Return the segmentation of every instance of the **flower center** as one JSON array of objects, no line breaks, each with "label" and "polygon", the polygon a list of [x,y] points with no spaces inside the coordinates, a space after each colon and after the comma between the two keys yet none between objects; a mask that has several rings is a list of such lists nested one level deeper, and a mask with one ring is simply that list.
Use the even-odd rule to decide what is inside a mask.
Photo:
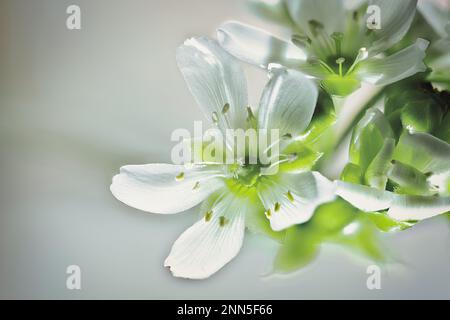
[{"label": "flower center", "polygon": [[232,171],[233,169],[233,178],[240,184],[244,186],[249,187],[255,186],[258,181],[259,178],[261,173],[261,166],[258,164],[248,164],[238,165],[238,164],[233,166]]}]

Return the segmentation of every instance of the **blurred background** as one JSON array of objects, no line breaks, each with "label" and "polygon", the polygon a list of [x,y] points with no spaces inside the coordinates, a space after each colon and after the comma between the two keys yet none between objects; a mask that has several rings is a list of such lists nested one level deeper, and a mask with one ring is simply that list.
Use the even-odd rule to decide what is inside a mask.
[{"label": "blurred background", "polygon": [[[188,36],[213,35],[215,29],[223,20],[234,19],[274,29],[253,17],[243,1],[233,0],[128,0],[67,1],[63,0],[0,0],[0,298],[75,299],[242,299],[305,299],[450,298],[450,278],[448,274],[450,262],[450,226],[446,220],[437,218],[423,223],[413,229],[386,238],[388,247],[398,259],[382,270],[381,290],[369,291],[366,286],[368,261],[355,259],[351,254],[337,247],[325,246],[317,260],[299,273],[285,278],[266,276],[278,246],[270,240],[249,234],[238,257],[210,279],[203,281],[190,281],[175,278],[162,266],[174,240],[197,219],[195,209],[179,215],[161,216],[142,213],[120,203],[108,192],[111,179],[122,165],[170,161],[170,133],[177,128],[193,129],[193,121],[203,119],[176,66],[175,50]],[[267,78],[261,71],[246,66],[249,82],[251,103],[255,106]],[[66,267],[73,264],[81,266],[81,290],[66,290]],[[66,8],[73,3],[81,7],[81,30],[68,30]]]}]

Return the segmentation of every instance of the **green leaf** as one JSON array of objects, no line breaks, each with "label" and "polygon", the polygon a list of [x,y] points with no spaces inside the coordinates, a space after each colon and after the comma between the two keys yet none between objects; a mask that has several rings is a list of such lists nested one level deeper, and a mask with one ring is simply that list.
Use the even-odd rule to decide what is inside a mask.
[{"label": "green leaf", "polygon": [[432,195],[431,187],[427,180],[427,176],[418,170],[411,166],[402,163],[396,160],[389,171],[388,175],[389,179],[398,185],[396,189],[396,193],[406,194],[411,195]]},{"label": "green leaf", "polygon": [[302,268],[312,262],[319,252],[319,242],[317,237],[311,231],[306,228],[302,228],[298,226],[294,226],[287,230],[285,239],[276,256],[274,263],[274,271],[282,273],[290,273]]},{"label": "green leaf", "polygon": [[352,222],[358,212],[358,210],[342,199],[337,200],[329,203],[324,204],[316,209],[316,211],[313,217],[310,222],[316,233],[322,236],[329,236],[341,231],[345,226]]},{"label": "green leaf", "polygon": [[414,133],[404,132],[400,138],[394,153],[394,159],[415,168],[423,173],[444,173],[450,171],[450,145],[444,141],[426,133]]},{"label": "green leaf", "polygon": [[359,217],[344,229],[341,235],[335,238],[334,241],[350,248],[376,262],[382,262],[386,260],[386,256],[384,253],[383,247],[380,241],[377,230],[367,217],[362,213]]},{"label": "green leaf", "polygon": [[429,99],[430,100],[415,101],[411,101],[407,103],[401,112],[401,120],[403,127],[409,130],[413,130],[417,132],[425,132],[430,133],[434,131],[440,124],[442,117],[442,112],[440,106],[435,103]]},{"label": "green leaf", "polygon": [[389,217],[386,213],[382,212],[373,212],[369,213],[366,213],[368,217],[380,231],[387,232],[385,233],[391,232],[402,231],[412,227],[414,223],[405,222],[401,222],[393,219]]},{"label": "green leaf", "polygon": [[362,170],[360,166],[352,163],[348,163],[344,168],[344,169],[341,174],[341,181],[357,184],[363,184],[363,174]]},{"label": "green leaf", "polygon": [[365,174],[365,179],[368,185],[377,189],[385,190],[386,184],[388,179],[387,176],[388,172],[391,167],[391,162],[394,151],[395,145],[395,139],[389,138],[385,140],[384,144],[369,166]]},{"label": "green leaf", "polygon": [[374,158],[380,151],[384,144],[385,139],[395,137],[389,123],[383,114],[379,110],[372,108],[367,111],[365,115],[356,126],[353,133],[350,146],[350,162],[359,165],[364,173]]}]

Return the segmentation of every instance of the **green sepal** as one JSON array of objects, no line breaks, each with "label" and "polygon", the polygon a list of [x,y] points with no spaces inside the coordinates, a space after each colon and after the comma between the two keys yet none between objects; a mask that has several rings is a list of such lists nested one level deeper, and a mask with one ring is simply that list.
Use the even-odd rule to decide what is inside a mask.
[{"label": "green sepal", "polygon": [[344,168],[341,174],[340,180],[346,182],[358,184],[362,184],[364,183],[363,178],[363,174],[362,170],[360,166],[352,163],[348,163]]}]

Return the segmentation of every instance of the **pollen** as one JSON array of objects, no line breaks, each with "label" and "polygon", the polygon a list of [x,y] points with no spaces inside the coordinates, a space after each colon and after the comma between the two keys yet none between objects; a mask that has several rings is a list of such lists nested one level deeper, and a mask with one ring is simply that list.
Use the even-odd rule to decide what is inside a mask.
[{"label": "pollen", "polygon": [[210,210],[206,212],[204,217],[206,222],[209,222],[211,220],[213,212],[214,211]]},{"label": "pollen", "polygon": [[228,223],[228,219],[226,217],[222,216],[220,217],[219,218],[219,224],[222,228],[223,227]]},{"label": "pollen", "polygon": [[274,207],[274,211],[277,212],[281,209],[281,204],[278,202],[276,202]]},{"label": "pollen", "polygon": [[176,181],[180,181],[184,180],[185,174],[186,173],[182,172],[180,173],[175,177]]},{"label": "pollen", "polygon": [[289,190],[286,195],[288,199],[291,203],[294,203],[294,198],[291,192]]},{"label": "pollen", "polygon": [[230,109],[230,105],[231,104],[227,103],[223,106],[222,110],[222,114],[226,114],[229,110]]}]

